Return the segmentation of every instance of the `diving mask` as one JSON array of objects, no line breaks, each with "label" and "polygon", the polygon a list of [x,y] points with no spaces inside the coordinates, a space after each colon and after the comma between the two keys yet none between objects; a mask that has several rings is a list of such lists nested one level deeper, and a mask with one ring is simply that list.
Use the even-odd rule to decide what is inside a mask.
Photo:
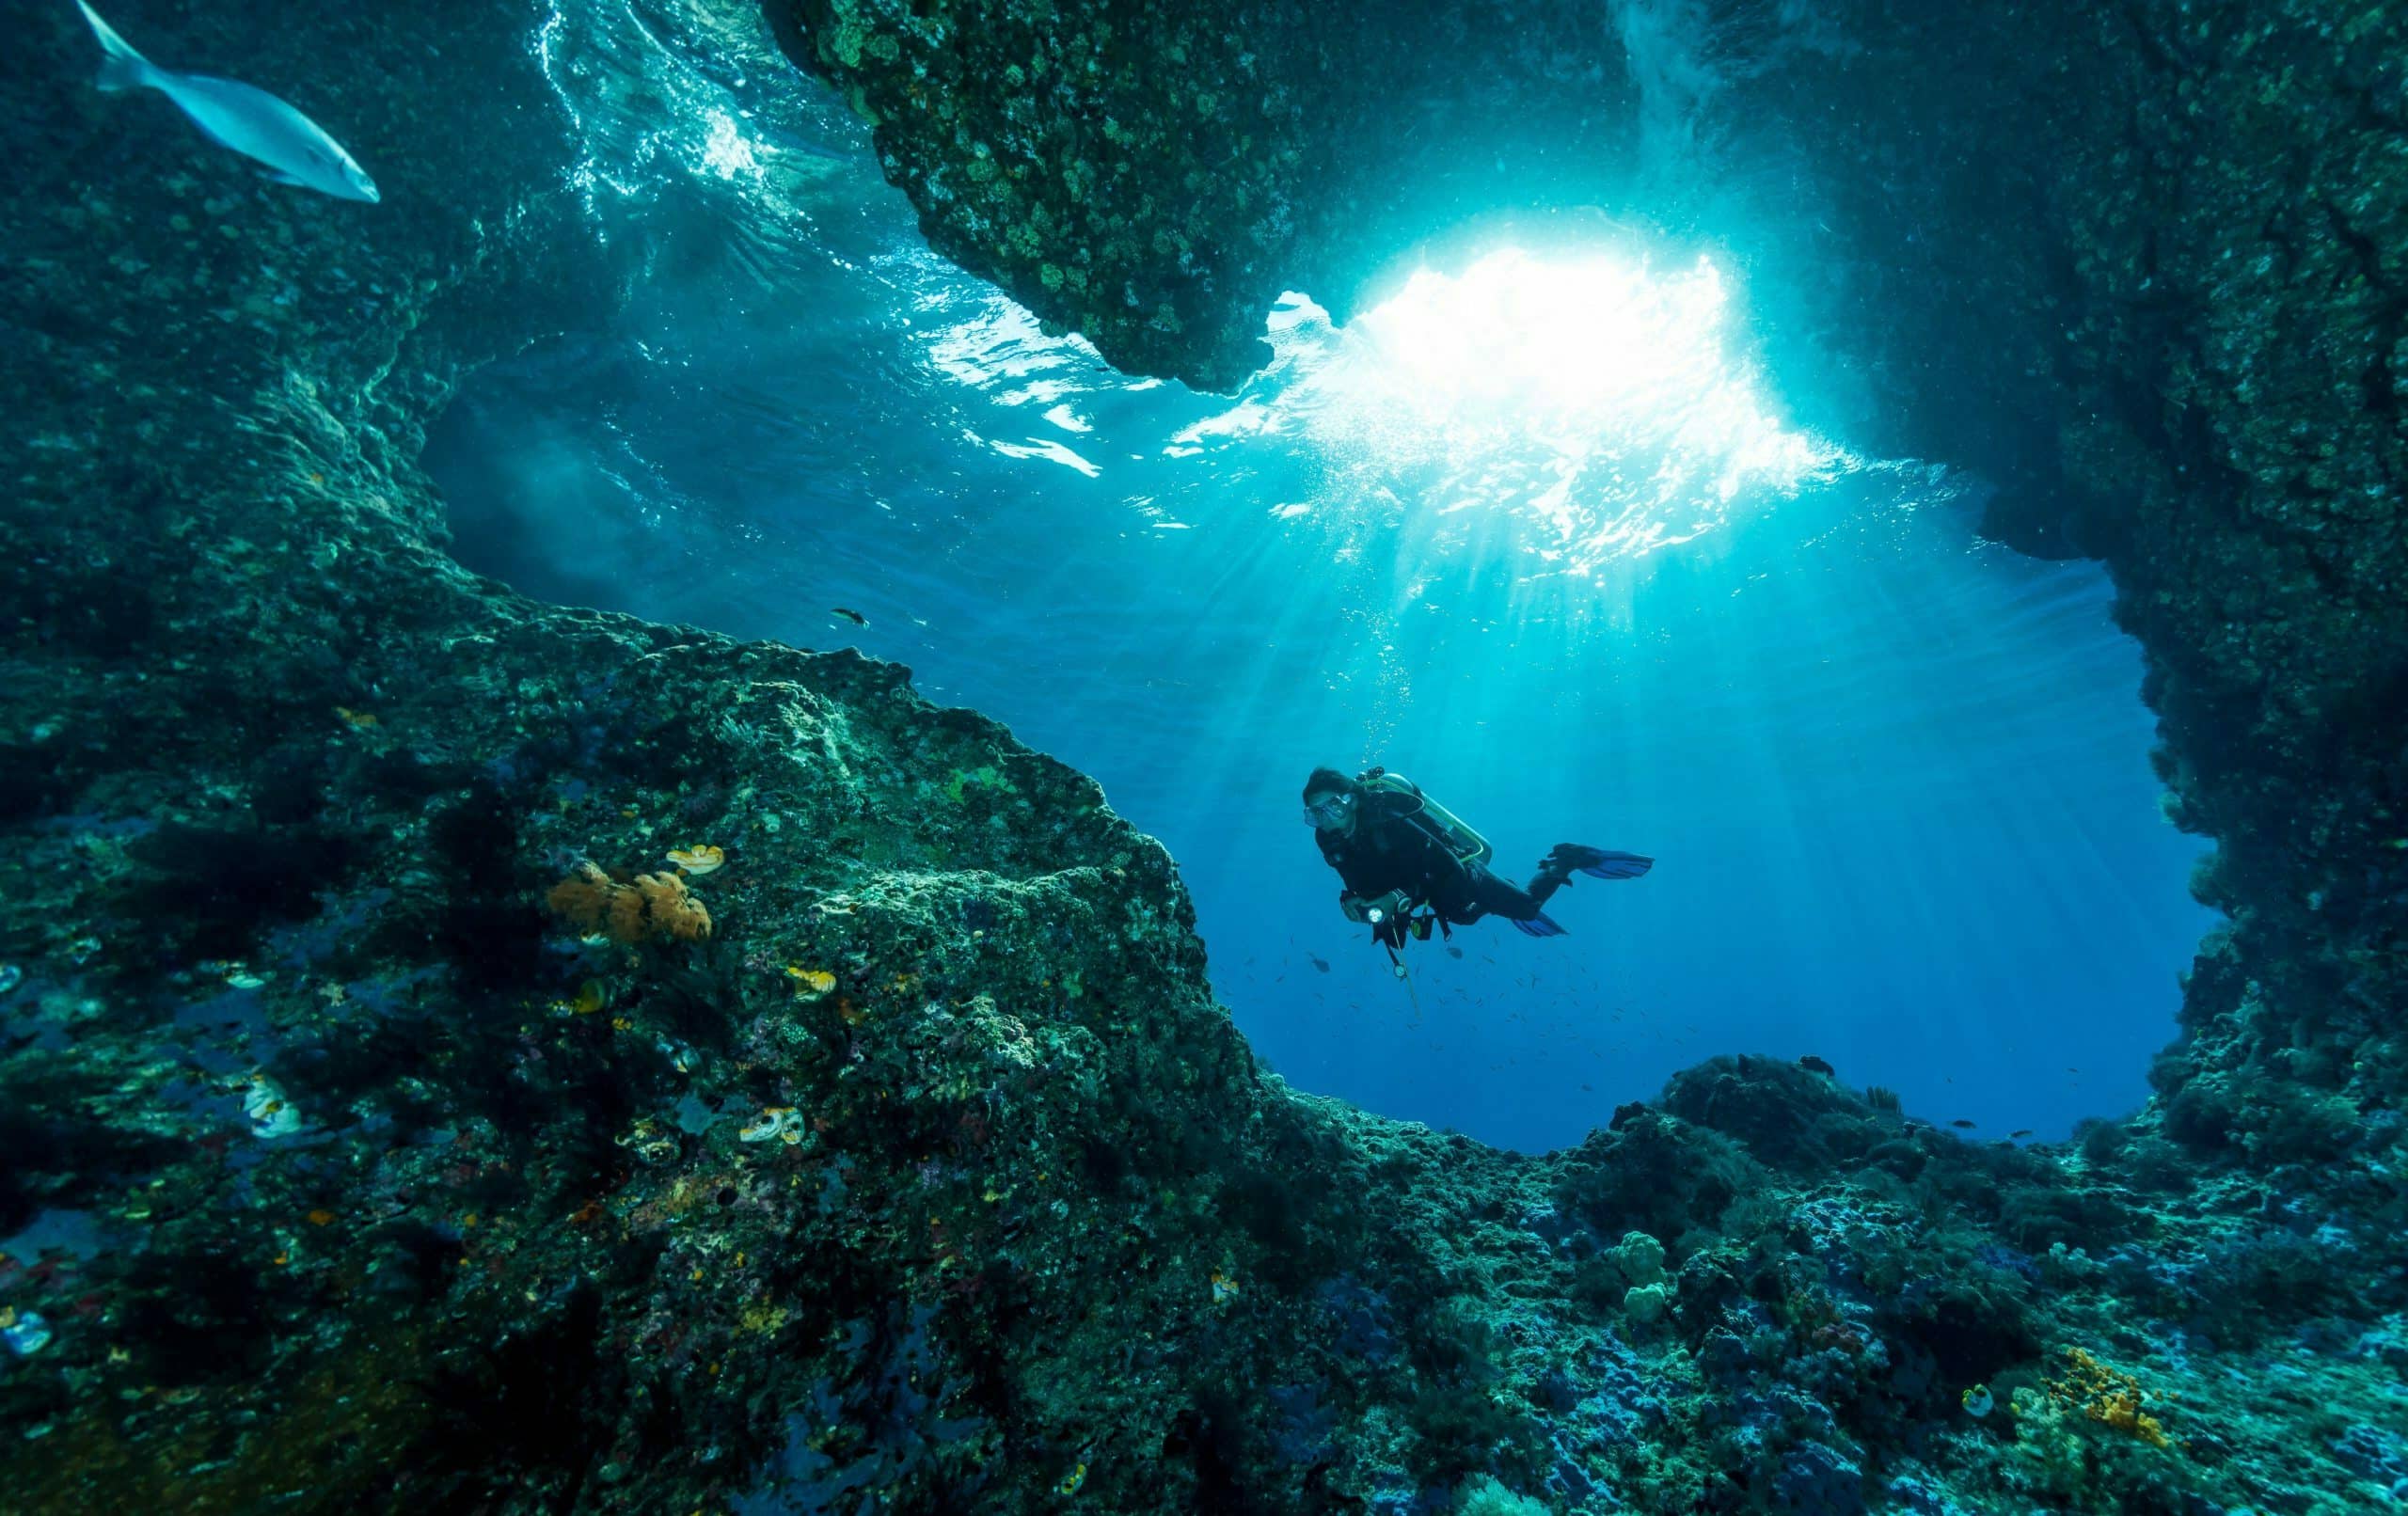
[{"label": "diving mask", "polygon": [[1335,829],[1342,826],[1354,811],[1355,797],[1346,793],[1338,793],[1325,796],[1305,807],[1305,817],[1308,823],[1323,829]]}]

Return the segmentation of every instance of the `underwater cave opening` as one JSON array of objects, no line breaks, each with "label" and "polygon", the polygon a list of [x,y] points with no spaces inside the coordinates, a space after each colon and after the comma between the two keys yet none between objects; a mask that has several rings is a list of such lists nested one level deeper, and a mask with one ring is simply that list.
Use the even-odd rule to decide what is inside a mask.
[{"label": "underwater cave opening", "polygon": [[1421,466],[1424,507],[1447,514],[1481,508],[1519,516],[1528,547],[1574,574],[1698,538],[1736,509],[1764,504],[1848,466],[1840,450],[1784,423],[1730,329],[1730,289],[1711,255],[1683,256],[1620,235],[1536,252],[1508,240],[1450,269],[1418,261],[1400,286],[1337,332],[1308,296],[1291,293],[1272,321],[1275,370],[1292,369],[1271,405],[1294,413],[1322,452],[1361,455],[1387,474]]},{"label": "underwater cave opening", "polygon": [[[1269,313],[1274,362],[1233,397],[1128,377],[932,253],[867,154],[830,150],[841,120],[781,121],[667,54],[617,67],[688,71],[646,92],[564,71],[611,194],[590,198],[596,235],[626,253],[629,298],[596,324],[473,375],[429,441],[463,561],[534,595],[808,646],[848,643],[911,666],[931,699],[976,706],[1103,783],[1117,810],[1168,844],[1195,894],[1215,988],[1259,1051],[1299,1085],[1529,1151],[1571,1142],[1679,1068],[1723,1051],[1828,1058],[1848,1082],[1898,1089],[1912,1114],[2048,1138],[2141,1100],[2148,1058],[2172,1038],[2179,973],[2210,919],[2183,888],[2201,849],[2159,813],[2136,649],[2109,624],[2107,582],[2095,565],[2028,561],[1974,537],[1980,487],[1925,466],[1863,460],[1787,422],[1737,324],[1741,292],[1714,258],[1632,244],[1481,251],[1407,276],[1342,328],[1301,293]],[[1319,764],[1395,766],[1483,829],[1511,876],[1560,840],[1644,851],[1661,861],[1646,880],[1578,884],[1551,908],[1572,935],[1530,942],[1493,923],[1409,949],[1407,982],[1344,920],[1296,807],[1304,772]]]}]

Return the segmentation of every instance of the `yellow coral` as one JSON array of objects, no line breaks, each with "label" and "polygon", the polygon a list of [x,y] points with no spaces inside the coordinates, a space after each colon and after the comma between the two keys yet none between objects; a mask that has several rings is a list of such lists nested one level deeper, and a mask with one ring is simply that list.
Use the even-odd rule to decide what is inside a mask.
[{"label": "yellow coral", "polygon": [[2064,1350],[2068,1366],[2064,1377],[2046,1381],[2045,1387],[2052,1402],[2083,1414],[2115,1430],[2161,1448],[2173,1445],[2161,1422],[2143,1408],[2148,1397],[2134,1375],[2108,1367],[2080,1347]]},{"label": "yellow coral", "polygon": [[666,855],[668,861],[694,876],[705,875],[721,868],[725,861],[724,850],[717,845],[703,845],[690,848],[673,848]]}]

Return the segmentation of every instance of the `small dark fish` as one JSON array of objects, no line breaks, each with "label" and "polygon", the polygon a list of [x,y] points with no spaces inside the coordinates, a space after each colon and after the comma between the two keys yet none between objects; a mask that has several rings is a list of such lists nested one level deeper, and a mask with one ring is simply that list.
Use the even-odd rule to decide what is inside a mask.
[{"label": "small dark fish", "polygon": [[2010,1133],[2010,1137],[2018,1140],[2030,1137],[2035,1134],[2032,1129],[2026,1129],[2017,1130]]},{"label": "small dark fish", "polygon": [[1446,951],[1450,956],[1459,959],[1465,957],[1464,950],[1458,946],[1448,944]]},{"label": "small dark fish", "polygon": [[1592,1084],[1584,1082],[1579,1087],[1582,1092],[1592,1092],[1593,1088]]},{"label": "small dark fish", "polygon": [[1949,1123],[1955,1128],[1968,1129],[1974,1128],[1977,1124],[1971,1120],[1959,1118]]},{"label": "small dark fish", "polygon": [[1308,960],[1319,972],[1326,973],[1331,971],[1331,966],[1329,962],[1315,955],[1307,955]]},{"label": "small dark fish", "polygon": [[1831,1064],[1817,1055],[1803,1055],[1798,1060],[1799,1066],[1808,1071],[1829,1077],[1835,1076],[1835,1069]]},{"label": "small dark fish", "polygon": [[832,608],[832,615],[846,619],[857,626],[865,627],[869,624],[868,620],[862,612],[846,608]]}]

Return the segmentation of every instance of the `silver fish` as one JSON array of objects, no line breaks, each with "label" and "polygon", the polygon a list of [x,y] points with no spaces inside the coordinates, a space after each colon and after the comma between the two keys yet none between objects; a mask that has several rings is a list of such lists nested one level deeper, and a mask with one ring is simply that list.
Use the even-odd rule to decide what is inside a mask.
[{"label": "silver fish", "polygon": [[150,62],[114,32],[85,0],[76,1],[105,53],[97,85],[105,92],[156,87],[213,140],[266,166],[269,179],[352,201],[377,202],[381,196],[371,178],[341,145],[293,105],[261,89],[236,81],[164,70]]}]

